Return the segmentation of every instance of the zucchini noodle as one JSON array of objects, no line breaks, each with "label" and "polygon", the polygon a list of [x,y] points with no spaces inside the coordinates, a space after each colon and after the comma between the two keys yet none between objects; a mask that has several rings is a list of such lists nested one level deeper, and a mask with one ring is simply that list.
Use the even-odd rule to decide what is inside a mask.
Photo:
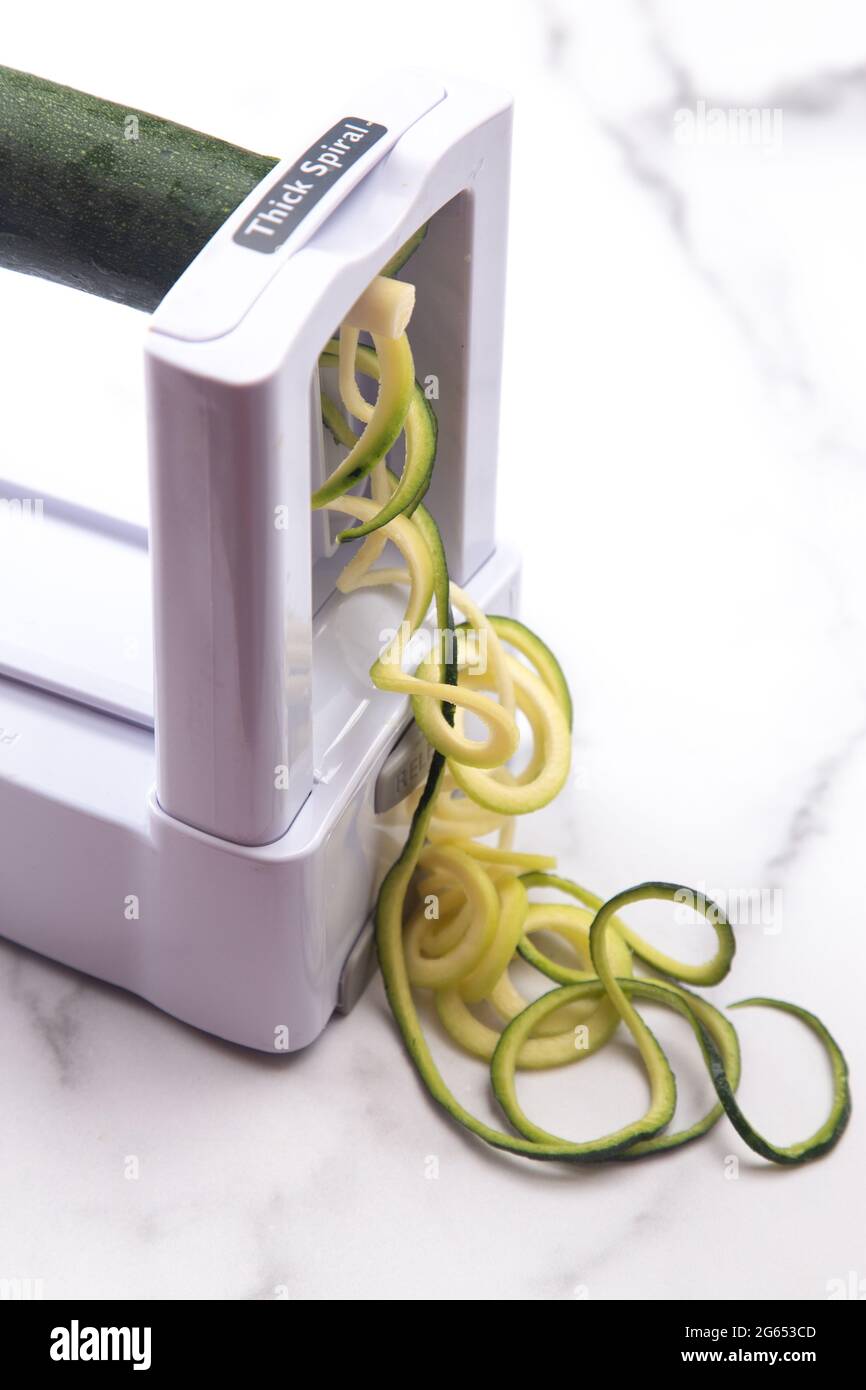
[{"label": "zucchini noodle", "polygon": [[[515,819],[550,804],[569,776],[572,705],[565,677],[551,649],[514,617],[484,614],[466,592],[450,581],[438,528],[423,503],[435,456],[436,420],[412,374],[411,353],[405,335],[364,347],[354,322],[325,347],[320,365],[336,370],[342,408],[363,426],[357,437],[337,403],[322,392],[324,426],[349,453],[312,501],[359,522],[339,539],[365,538],[337,580],[342,593],[383,584],[409,589],[401,629],[370,668],[373,686],[408,696],[414,718],[435,751],[426,783],[402,803],[409,826],[405,844],[381,886],[376,909],[377,950],[388,1000],[408,1051],[432,1097],[458,1122],[492,1147],[528,1158],[573,1163],[632,1160],[676,1149],[708,1133],[724,1114],[751,1149],[776,1164],[803,1164],[830,1150],[841,1138],[851,1109],[844,1055],[820,1019],[794,1004],[763,998],[742,1001],[795,1015],[820,1039],[830,1059],[833,1085],[828,1117],[810,1139],[779,1147],[758,1134],[735,1100],[742,1065],[737,1034],[721,1010],[683,986],[717,984],[730,972],[735,948],[733,929],[716,905],[674,883],[644,883],[606,900],[555,872],[554,857],[514,850]],[[528,1118],[517,1097],[517,1072],[570,1066],[598,1053],[623,1024],[646,1071],[650,1097],[643,1116],[607,1135],[581,1143],[550,1133]],[[663,1005],[689,1022],[717,1099],[699,1120],[680,1131],[669,1128],[676,1109],[676,1083],[665,1053],[636,1004]],[[430,991],[444,1035],[489,1066],[492,1091],[510,1127],[499,1130],[471,1113],[448,1087],[430,1051],[415,1003],[414,990]],[[712,956],[698,964],[684,963],[658,949],[625,921],[623,912],[642,901],[699,902],[717,940]],[[434,603],[440,643],[412,667],[415,640]],[[517,963],[552,990],[527,999],[511,976]],[[388,469],[385,456],[402,432],[406,444],[400,477]],[[369,404],[357,386],[358,372],[380,383],[376,405]],[[371,497],[347,495],[350,487],[370,475]],[[390,542],[403,564],[379,564]],[[482,724],[483,737],[468,736],[467,715]],[[557,901],[532,899],[539,890],[560,895]]]}]

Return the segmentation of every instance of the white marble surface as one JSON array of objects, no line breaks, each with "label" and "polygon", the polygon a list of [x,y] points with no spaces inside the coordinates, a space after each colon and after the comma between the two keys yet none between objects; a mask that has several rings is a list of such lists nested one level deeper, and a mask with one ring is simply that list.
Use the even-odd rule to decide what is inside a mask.
[{"label": "white marble surface", "polygon": [[[360,61],[382,68],[406,60],[457,67],[513,89],[518,97],[500,505],[501,531],[523,543],[525,613],[564,657],[576,702],[575,777],[561,803],[524,827],[523,844],[555,847],[565,870],[605,893],[652,876],[772,895],[768,919],[743,926],[733,976],[717,993],[723,1001],[763,992],[802,1001],[825,1017],[850,1057],[856,1094],[866,1069],[862,1032],[864,963],[862,806],[866,795],[866,564],[866,410],[862,388],[866,14],[842,3],[526,3],[506,5],[329,6],[327,18],[267,5],[278,43],[216,19],[202,49],[198,15],[156,3],[132,43],[119,45],[115,6],[95,5],[85,42],[79,18],[58,6],[54,25],[19,14],[4,37],[4,60],[269,149],[303,93],[327,71],[345,85]],[[287,1060],[253,1056],[188,1030],[132,998],[0,944],[0,1277],[42,1280],[45,1297],[525,1299],[826,1298],[829,1280],[866,1277],[860,1117],[832,1158],[801,1171],[770,1170],[725,1127],[675,1156],[641,1165],[567,1172],[496,1157],[456,1131],[425,1101],[398,1044],[378,983],[306,1053]],[[16,388],[4,410],[6,465],[52,484],[51,468],[74,469],[78,486],[132,516],[143,510],[136,315],[3,276],[5,346],[16,342]],[[821,1119],[829,1081],[818,1047],[787,1018],[742,1014],[745,1108],[778,1140],[800,1137]],[[529,1080],[521,1094],[539,1119],[586,1137],[638,1112],[643,1082],[624,1044],[583,1068]],[[782,137],[763,145],[676,142],[676,111],[780,108]],[[684,1030],[662,1017],[688,1116],[708,1097],[693,1046]],[[38,350],[64,448],[39,451],[31,429],[41,387],[19,364]],[[448,1057],[457,1090],[485,1107],[482,1070]],[[54,347],[34,323],[31,294],[53,295]],[[76,324],[95,336],[87,362],[70,360],[67,335]]]}]

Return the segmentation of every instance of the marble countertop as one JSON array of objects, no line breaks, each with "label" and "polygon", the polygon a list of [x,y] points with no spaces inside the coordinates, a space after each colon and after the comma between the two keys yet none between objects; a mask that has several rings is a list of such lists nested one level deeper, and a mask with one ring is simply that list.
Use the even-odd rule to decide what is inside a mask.
[{"label": "marble countertop", "polygon": [[[649,877],[689,882],[743,906],[734,973],[715,994],[724,1002],[760,992],[792,999],[823,1015],[850,1058],[856,1097],[865,1068],[862,804],[866,798],[866,395],[862,388],[866,15],[852,4],[730,3],[443,4],[406,23],[404,5],[378,5],[374,35],[348,3],[331,6],[336,81],[362,57],[387,69],[423,38],[425,65],[459,68],[516,91],[513,206],[499,509],[500,529],[524,551],[524,613],[563,657],[576,703],[575,771],[562,801],[521,828],[521,845],[556,850],[564,871],[606,894]],[[39,1281],[45,1297],[263,1299],[820,1299],[866,1289],[861,1116],[829,1160],[788,1172],[755,1159],[726,1124],[694,1146],[659,1161],[570,1172],[495,1155],[455,1129],[425,1098],[401,1049],[377,979],[350,1017],[335,1019],[315,1046],[289,1059],[253,1055],[194,1032],[127,995],[0,943],[0,1278]],[[285,92],[284,44],[262,55],[250,35],[216,34],[211,64],[189,76],[196,24],[172,7],[177,42],[165,63],[154,63],[156,36],[138,35],[135,54],[76,43],[65,13],[50,36],[17,15],[3,61],[131,101],[264,149]],[[830,1084],[819,1046],[792,1019],[750,1011],[739,1016],[745,1068],[741,1100],[759,1127],[783,1142],[808,1134],[824,1115]],[[140,400],[131,382],[141,320],[95,300],[83,312],[118,332],[101,366],[108,399],[82,468],[95,491],[131,516],[142,511],[145,481],[138,443],[117,451]],[[521,1094],[539,1121],[588,1137],[639,1113],[644,1083],[624,1042],[583,1067],[527,1080]],[[683,1027],[653,1014],[675,1064],[686,1117],[710,1101],[695,1048]],[[75,363],[62,363],[56,406],[69,442],[90,408]],[[480,1066],[447,1055],[457,1093],[492,1114]],[[5,442],[12,459],[34,456],[31,409],[16,399]],[[19,341],[37,340],[19,280],[1,280]],[[320,17],[292,15],[293,43],[314,40]],[[31,466],[69,467],[72,445]]]}]

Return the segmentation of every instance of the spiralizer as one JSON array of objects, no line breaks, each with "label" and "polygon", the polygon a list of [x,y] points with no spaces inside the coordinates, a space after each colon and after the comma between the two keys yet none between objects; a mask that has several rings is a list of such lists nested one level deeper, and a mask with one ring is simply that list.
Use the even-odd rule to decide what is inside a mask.
[{"label": "spiralizer", "polygon": [[426,223],[426,236],[400,274],[417,288],[411,335],[417,376],[435,408],[439,432],[435,479],[425,502],[439,523],[453,576],[487,610],[513,614],[519,597],[517,557],[495,543],[494,520],[510,137],[509,100],[469,83],[405,71],[320,114],[287,142],[288,157],[248,196],[184,272],[148,321],[145,344],[150,503],[150,532],[58,498],[40,498],[35,518],[13,488],[0,484],[5,510],[0,529],[0,931],[13,941],[128,990],[203,1031],[264,1051],[300,1049],[358,998],[372,967],[370,914],[378,884],[398,846],[386,815],[424,775],[427,757],[405,697],[374,691],[367,673],[386,632],[400,622],[404,602],[398,592],[338,593],[334,580],[355,545],[338,544],[339,517],[310,509],[310,495],[339,457],[321,422],[319,353],[377,272]]}]

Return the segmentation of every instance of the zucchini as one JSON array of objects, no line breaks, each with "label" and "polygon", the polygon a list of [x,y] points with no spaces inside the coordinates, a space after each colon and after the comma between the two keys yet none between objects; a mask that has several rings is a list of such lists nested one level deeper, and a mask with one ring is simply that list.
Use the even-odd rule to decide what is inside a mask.
[{"label": "zucchini", "polygon": [[[477,806],[499,815],[525,814],[546,805],[559,793],[567,777],[570,764],[571,701],[564,675],[549,648],[525,625],[506,617],[481,615],[457,628],[460,633],[484,624],[494,637],[489,646],[490,671],[503,704],[508,704],[497,663],[500,638],[529,658],[534,671],[507,655],[504,664],[518,706],[527,717],[533,730],[534,758],[522,775],[506,784],[499,776],[489,776],[485,769],[496,769],[506,758],[494,742],[481,753],[468,744],[449,759],[449,770],[457,787]],[[420,694],[412,700],[415,717],[428,739],[437,747],[435,705]],[[489,684],[487,676],[475,676],[470,668],[462,678],[462,688],[482,690]],[[458,602],[466,606],[467,596],[460,596]]]},{"label": "zucchini", "polygon": [[[400,630],[373,668],[387,669],[391,664],[400,669],[403,652],[414,633],[423,622],[434,595],[436,576],[430,550],[411,519],[399,515],[388,524],[388,536],[397,546],[407,563],[410,594],[405,616]],[[345,496],[325,504],[327,509],[343,511],[362,520],[368,519],[376,512],[376,504],[370,499],[353,496]]]},{"label": "zucchini", "polygon": [[545,871],[555,868],[557,862],[553,856],[514,851],[480,844],[468,839],[454,841],[468,855],[487,863],[521,869],[525,872],[536,871]]},{"label": "zucchini", "polygon": [[[681,987],[667,983],[656,985],[655,991],[650,992],[651,981],[641,981],[647,989],[643,996],[650,1001],[663,1003],[679,1012],[694,1028],[696,1021],[701,1023],[716,1047],[725,1082],[732,1095],[736,1090],[741,1076],[741,1063],[739,1043],[736,1031],[722,1013],[707,1001]],[[661,1134],[636,1144],[620,1156],[620,1161],[628,1161],[670,1150],[692,1142],[706,1133],[721,1119],[724,1107],[719,1101],[689,1127],[678,1132]]]},{"label": "zucchini", "polygon": [[275,158],[255,153],[147,113],[140,112],[7,67],[0,67],[0,162],[2,185],[0,204],[0,264],[150,312],[220,226],[278,162]]},{"label": "zucchini", "polygon": [[456,984],[459,995],[467,1003],[479,1003],[487,998],[508,966],[524,929],[528,910],[527,893],[519,879],[508,874],[497,883],[498,899],[495,927],[490,943],[472,971],[463,973]]},{"label": "zucchini", "polygon": [[[502,1131],[482,1121],[463,1106],[444,1081],[426,1042],[412,995],[403,949],[403,912],[410,885],[424,845],[428,825],[445,769],[443,756],[435,751],[428,776],[402,852],[387,874],[378,897],[376,909],[376,946],[388,1000],[408,1051],[432,1098],[465,1128],[495,1148],[533,1159],[583,1163],[614,1156],[639,1139],[656,1132],[647,1118],[599,1140],[576,1144],[558,1139],[538,1142]],[[673,1112],[676,1085],[659,1048],[658,1073],[663,1079],[661,1102],[656,1111],[657,1128],[661,1128]]]},{"label": "zucchini", "polygon": [[[606,1044],[620,1023],[615,1011],[602,1012],[605,1002],[602,998],[586,1018],[586,1039],[581,1049],[577,1048],[574,1028],[548,1032],[543,1026],[536,1025],[533,1030],[536,1035],[525,1040],[517,1053],[515,1067],[527,1070],[542,1070],[569,1065],[593,1054]],[[440,1021],[451,1037],[466,1051],[490,1063],[503,1034],[483,1023],[472,1013],[457,990],[436,992],[435,1003]],[[515,1018],[526,1007],[528,1001],[523,1000]],[[490,996],[490,1003],[495,1002],[496,994]]]},{"label": "zucchini", "polygon": [[[411,694],[422,692],[430,701],[442,704],[443,709],[434,746],[461,757],[471,744],[454,727],[448,712],[453,716],[452,704],[474,711],[491,726],[493,737],[501,739],[509,757],[517,742],[517,730],[513,718],[493,702],[444,678],[443,664],[454,656],[444,651],[422,663],[423,676],[403,672],[403,658],[414,633],[423,621],[432,596],[436,598],[439,630],[443,645],[451,624],[450,603],[446,601],[447,569],[439,531],[427,512],[419,507],[413,517],[395,516],[373,536],[367,536],[367,547],[378,537],[392,539],[408,563],[408,571],[374,570],[364,573],[365,564],[376,557],[378,548],[350,560],[337,582],[343,592],[371,583],[409,582],[410,599],[400,631],[371,669],[371,680],[378,689]],[[377,515],[377,504],[369,499],[346,495],[324,504],[330,510],[344,511],[366,523]],[[441,620],[446,607],[449,615],[447,625]]]},{"label": "zucchini", "polygon": [[[709,899],[696,899],[704,902],[704,914],[716,933],[718,949],[710,960],[700,965],[693,965],[677,961],[654,948],[616,916],[614,925],[618,933],[642,961],[661,973],[680,981],[707,986],[720,982],[728,974],[735,952],[735,941],[733,932],[720,908]],[[599,911],[604,904],[601,898],[570,880],[554,875],[536,872],[523,876],[527,887],[553,888],[568,894],[595,911]],[[646,900],[678,901],[676,894],[690,891],[673,884],[647,883],[617,896],[619,907]],[[551,978],[567,983],[571,978],[569,972],[544,956],[531,943],[523,942],[520,948],[522,956]]]},{"label": "zucchini", "polygon": [[[351,357],[357,345],[358,333],[362,331],[392,339],[401,337],[407,329],[415,305],[415,289],[413,285],[398,281],[391,277],[378,275],[366,288],[344,318],[341,329],[341,340],[344,333],[350,335],[352,340]],[[359,418],[366,418],[366,403],[359,397],[363,413]]]},{"label": "zucchini", "polygon": [[[553,1012],[586,999],[604,999],[604,984],[599,980],[586,980],[549,991],[522,1011],[503,1032],[491,1064],[491,1071],[494,1093],[507,1118],[522,1135],[539,1143],[557,1142],[557,1137],[530,1121],[517,1101],[514,1073],[521,1047],[525,1047],[528,1034]],[[679,1012],[708,1036],[719,1039],[717,1053],[732,1090],[739,1080],[739,1052],[734,1031],[724,1018],[704,1000],[699,1001],[706,1024],[698,1024],[686,992],[648,980],[629,977],[618,980],[618,985],[634,1017],[640,1018],[629,1001],[632,996],[665,1004]],[[647,1137],[603,1153],[606,1158],[633,1159],[679,1147],[699,1137],[716,1123],[723,1108],[719,1104],[687,1129],[673,1134],[651,1132]],[[639,1046],[647,1066],[653,1094],[675,1097],[675,1082],[668,1068],[659,1076],[655,1074],[655,1049],[664,1056],[653,1036],[649,1034],[655,1046],[648,1054]]]},{"label": "zucchini", "polygon": [[404,243],[385,265],[379,273],[383,276],[393,277],[397,275],[421,244],[426,236],[429,224],[425,223]]},{"label": "zucchini", "polygon": [[[483,768],[452,757],[449,761],[449,769],[458,787],[481,807],[504,815],[520,815],[540,809],[551,802],[563,788],[570,769],[570,737],[567,722],[561,704],[538,675],[514,659],[508,658],[518,706],[526,716],[532,729],[535,757],[532,777],[504,783]],[[470,689],[485,687],[486,678],[469,674],[463,679]]]},{"label": "zucchini", "polygon": [[[403,473],[387,504],[368,522],[342,531],[337,538],[342,541],[360,538],[385,525],[389,520],[416,505],[428,488],[436,455],[437,433],[436,418],[420,386],[412,379],[411,396],[401,427],[406,433],[406,455]],[[337,441],[353,450],[358,441],[336,404],[323,394],[322,409],[326,425]],[[376,353],[368,347],[360,346],[356,348],[356,365],[358,370],[378,381],[380,373],[380,366]],[[322,367],[339,367],[338,344],[331,341],[319,358]]]},{"label": "zucchini", "polygon": [[[565,1007],[537,1021],[532,1030],[534,1036],[525,1040],[518,1050],[514,1064],[519,1068],[538,1069],[575,1063],[590,1055],[606,1043],[619,1025],[619,1016],[608,1000],[602,997],[573,1007]],[[453,1038],[467,1050],[490,1062],[502,1035],[479,1021],[464,1004],[465,992],[455,990],[437,992],[435,1001],[440,1020]],[[538,930],[553,931],[571,943],[580,955],[588,956],[588,924],[591,914],[571,907],[556,907],[550,912],[545,904],[529,904],[523,921],[526,934]],[[487,1001],[506,1023],[521,1014],[529,1003],[510,982],[507,960],[499,976],[488,991]],[[615,939],[612,943],[618,974],[631,975],[631,953],[624,943]],[[582,1025],[587,1029],[582,1045],[578,1048],[575,1028]],[[575,971],[575,978],[594,978],[591,973]]]},{"label": "zucchini", "polygon": [[[336,444],[352,449],[357,441],[357,437],[336,402],[321,389],[320,394],[322,421]],[[336,366],[337,358],[331,354],[323,353],[318,360],[321,367]]]},{"label": "zucchini", "polygon": [[[456,655],[456,641],[450,601],[450,588],[446,556],[438,525],[428,510],[418,501],[412,504],[411,518],[430,554],[433,571],[433,588],[436,619],[440,645],[438,674],[443,684],[447,687],[456,685],[457,678]],[[443,718],[448,725],[453,725],[455,709],[453,704],[447,698],[442,705]],[[389,481],[396,487],[398,481],[388,472]]]},{"label": "zucchini", "polygon": [[[277,166],[277,157],[259,154],[177,123],[0,65],[0,266],[59,283],[151,313],[189,264],[247,196]],[[425,224],[397,250],[380,273],[395,277],[426,236]]]},{"label": "zucchini", "polygon": [[[641,885],[608,901],[592,920],[589,948],[599,976],[558,987],[520,1010],[498,1037],[470,1013],[450,971],[447,986],[435,995],[438,1013],[450,1034],[472,1053],[490,1059],[493,1091],[507,1119],[525,1142],[487,1125],[465,1109],[445,1084],[425,1042],[414,1004],[401,940],[403,905],[413,871],[422,855],[427,822],[442,780],[443,765],[437,753],[403,853],[386,879],[377,906],[377,946],[389,1001],[409,1052],[431,1095],[463,1126],[493,1146],[530,1158],[583,1162],[642,1158],[688,1145],[711,1129],[724,1111],[752,1149],[775,1162],[791,1165],[815,1160],[839,1141],[850,1116],[850,1093],[846,1063],[838,1046],[819,1019],[794,1005],[766,999],[742,1001],[783,1009],[801,1018],[823,1041],[831,1059],[834,1079],[833,1099],[827,1121],[808,1139],[786,1147],[772,1145],[755,1131],[733,1097],[740,1078],[740,1054],[735,1029],[713,1006],[678,985],[611,973],[612,952],[616,950],[618,910],[629,903],[678,891],[673,885]],[[536,1125],[525,1114],[516,1096],[515,1072],[518,1067],[549,1067],[592,1055],[614,1031],[607,1023],[578,1052],[566,1034],[536,1037],[548,1018],[585,1001],[610,1002],[633,1034],[651,1082],[650,1106],[642,1118],[601,1139],[577,1145]],[[676,1083],[661,1047],[630,1001],[635,997],[666,1005],[687,1018],[698,1040],[719,1100],[704,1116],[680,1132],[664,1133],[676,1106]],[[497,947],[495,940],[484,948],[488,960]],[[481,980],[471,997],[481,998]],[[479,953],[476,939],[471,956],[476,961]],[[620,937],[618,949],[629,949]]]},{"label": "zucchini", "polygon": [[788,1013],[798,1018],[815,1033],[824,1046],[830,1060],[833,1082],[833,1094],[830,1111],[825,1121],[811,1137],[787,1146],[775,1146],[754,1129],[737,1104],[717,1041],[696,1017],[691,1020],[721,1104],[733,1126],[752,1150],[777,1164],[792,1166],[815,1160],[835,1147],[847,1127],[851,1112],[851,1095],[847,1063],[837,1043],[821,1020],[806,1009],[786,1001],[764,997],[754,997],[734,1003],[730,1008],[761,1006]]},{"label": "zucchini", "polygon": [[[485,759],[492,765],[506,761],[515,752],[519,739],[519,733],[514,719],[510,713],[478,692],[459,682],[451,689],[445,689],[441,679],[441,661],[432,656],[421,664],[414,674],[404,673],[389,651],[371,670],[371,679],[379,689],[408,694],[413,697],[413,708],[417,697],[423,697],[428,714],[422,727],[431,745],[450,759]],[[459,729],[446,720],[437,707],[450,699],[458,709],[475,713],[488,726],[489,738],[484,744],[466,738]]]},{"label": "zucchini", "polygon": [[[438,957],[424,957],[421,948],[421,937],[432,927],[422,906],[410,920],[406,931],[405,946],[407,973],[412,984],[436,988],[450,988],[471,974],[496,940],[499,926],[499,907],[496,891],[489,877],[477,863],[450,845],[425,848],[419,856],[419,866],[445,869],[465,893],[468,923],[460,934],[453,949]],[[514,936],[515,945],[520,932],[519,927]]]},{"label": "zucchini", "polygon": [[561,667],[554,654],[537,634],[520,621],[512,617],[489,614],[491,622],[502,639],[529,659],[544,682],[559,701],[571,730],[573,722],[573,708],[569,688]]},{"label": "zucchini", "polygon": [[355,442],[348,455],[313,494],[311,504],[315,510],[342,496],[366,476],[381,462],[402,433],[413,398],[414,369],[410,346],[404,333],[396,340],[374,334],[373,338],[380,379],[377,401],[361,435]]},{"label": "zucchini", "polygon": [[[404,634],[370,671],[376,685],[409,691],[436,751],[403,850],[382,884],[376,907],[376,946],[389,1003],[411,1057],[431,1096],[460,1124],[490,1146],[525,1158],[580,1163],[644,1158],[682,1147],[708,1132],[725,1112],[749,1145],[774,1163],[808,1162],[831,1149],[843,1133],[851,1107],[847,1071],[840,1049],[819,1020],[794,1006],[762,1001],[797,1014],[820,1035],[829,1053],[835,1077],[829,1118],[810,1139],[781,1149],[758,1135],[735,1102],[741,1066],[737,1032],[717,1009],[673,981],[712,984],[727,976],[734,956],[734,935],[719,907],[695,894],[716,934],[717,948],[709,960],[693,966],[663,954],[626,925],[619,913],[643,900],[681,901],[685,890],[677,884],[643,883],[604,902],[588,890],[546,870],[547,858],[474,843],[465,836],[431,839],[432,823],[447,778],[460,789],[470,772],[458,747],[446,761],[439,724],[453,731],[454,708],[471,708],[472,662],[455,688],[455,666],[443,670],[444,654],[423,664],[415,675],[387,676],[423,616],[422,604],[435,590],[437,613],[452,628],[448,593],[466,610],[470,627],[493,631],[493,660],[483,683],[496,689],[506,709],[530,687],[543,712],[527,709],[541,753],[535,752],[521,778],[500,771],[496,791],[511,796],[550,774],[546,743],[568,743],[571,707],[567,687],[552,653],[528,630],[506,618],[486,619],[449,580],[438,529],[422,504],[410,517],[395,517],[374,534],[347,567],[353,584],[397,581],[411,584]],[[516,1095],[515,1071],[567,1065],[595,1054],[612,1036],[622,1021],[631,1033],[643,1061],[650,1087],[649,1105],[641,1117],[598,1139],[577,1143],[538,1127],[522,1110]],[[461,1047],[489,1062],[493,1093],[514,1133],[495,1128],[467,1110],[446,1084],[429,1051],[412,995],[413,986],[433,990],[440,1023]],[[681,1130],[668,1129],[676,1108],[676,1082],[664,1051],[634,1004],[635,999],[667,1005],[691,1023],[718,1099],[701,1118]],[[530,1004],[520,996],[507,975],[517,953],[560,985]],[[528,937],[539,930],[557,932],[588,957],[593,970],[565,967],[538,950]],[[408,572],[368,569],[387,538],[395,541],[409,564]],[[441,915],[433,922],[417,907],[403,926],[411,886],[418,873],[417,895],[438,894]],[[378,501],[345,497],[329,505],[364,520],[375,513]],[[528,889],[558,889],[582,905],[527,902]],[[500,1034],[474,1015],[471,1005],[487,1002],[505,1021]],[[671,978],[656,981],[632,975],[632,956]],[[468,822],[483,797],[472,787],[464,803],[471,816],[450,815],[455,824]],[[532,662],[533,671],[497,648],[502,637]],[[385,470],[379,500],[392,498],[401,483]],[[576,1026],[586,1029],[582,1046],[576,1047]],[[442,714],[435,702],[449,697]]]}]

